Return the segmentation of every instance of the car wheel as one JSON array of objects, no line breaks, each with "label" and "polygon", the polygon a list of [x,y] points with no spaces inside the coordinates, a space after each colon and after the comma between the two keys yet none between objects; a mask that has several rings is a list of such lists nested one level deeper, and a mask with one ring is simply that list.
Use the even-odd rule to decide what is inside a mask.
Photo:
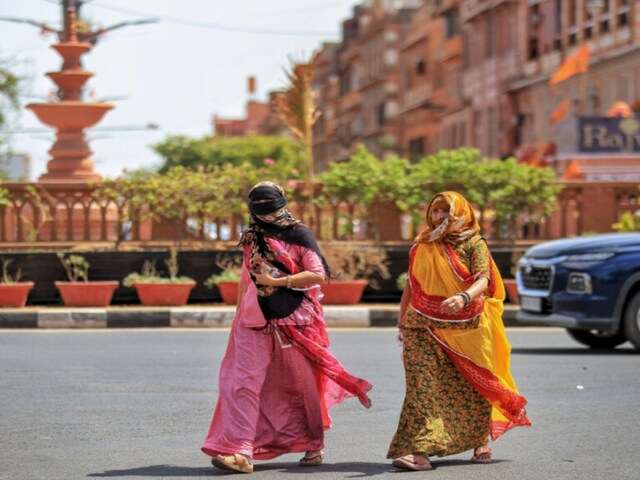
[{"label": "car wheel", "polygon": [[610,332],[598,330],[589,330],[567,329],[567,331],[572,338],[578,342],[594,349],[612,349],[626,341],[626,337],[619,331],[614,332]]},{"label": "car wheel", "polygon": [[625,336],[635,347],[635,348],[640,350],[640,292],[637,292],[631,299],[627,306],[624,317],[623,330]]}]

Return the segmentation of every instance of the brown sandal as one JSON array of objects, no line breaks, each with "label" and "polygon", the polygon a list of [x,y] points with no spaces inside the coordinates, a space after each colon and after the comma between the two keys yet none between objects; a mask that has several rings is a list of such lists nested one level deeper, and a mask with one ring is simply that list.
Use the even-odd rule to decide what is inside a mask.
[{"label": "brown sandal", "polygon": [[423,457],[426,463],[417,463],[415,455],[411,454],[400,457],[393,460],[392,465],[396,468],[404,470],[421,471],[427,471],[432,470],[432,466],[428,458],[429,457]]},{"label": "brown sandal", "polygon": [[492,453],[493,455],[492,449],[487,446],[478,447],[474,450],[474,454],[470,460],[473,463],[484,463],[484,464],[492,462]]},{"label": "brown sandal", "polygon": [[241,473],[253,473],[254,468],[251,459],[242,454],[233,454],[231,455],[217,455],[213,457],[211,461],[214,466],[221,469]]},{"label": "brown sandal", "polygon": [[299,464],[301,466],[311,467],[312,466],[319,466],[322,462],[324,458],[324,451],[307,451],[304,457],[300,459]]}]

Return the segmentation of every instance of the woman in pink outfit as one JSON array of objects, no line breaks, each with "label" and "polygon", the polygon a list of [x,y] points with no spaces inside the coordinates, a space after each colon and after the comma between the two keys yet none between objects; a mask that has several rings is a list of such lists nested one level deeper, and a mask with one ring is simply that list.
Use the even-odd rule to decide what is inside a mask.
[{"label": "woman in pink outfit", "polygon": [[249,191],[250,224],[240,240],[243,251],[243,271],[238,296],[238,306],[219,376],[219,397],[210,429],[202,449],[218,468],[245,473],[253,472],[253,459],[270,459],[286,453],[306,452],[299,465],[306,466],[320,465],[324,456],[324,431],[331,427],[328,408],[354,395],[366,407],[371,406],[367,393],[371,388],[371,384],[346,372],[340,363],[328,350],[329,344],[320,298],[320,283],[330,277],[330,271],[310,230],[290,215],[282,187],[272,182],[260,182]]}]

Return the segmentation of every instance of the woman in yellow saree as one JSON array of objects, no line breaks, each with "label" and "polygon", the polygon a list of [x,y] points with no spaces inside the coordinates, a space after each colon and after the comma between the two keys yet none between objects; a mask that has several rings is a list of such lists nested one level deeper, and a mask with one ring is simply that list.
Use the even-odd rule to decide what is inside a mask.
[{"label": "woman in yellow saree", "polygon": [[397,430],[392,440],[387,456],[396,468],[410,470],[431,470],[430,455],[444,456],[473,450],[472,463],[490,463],[493,451],[488,447],[489,436],[493,441],[513,427],[531,425],[525,411],[526,399],[519,394],[510,372],[510,347],[502,322],[504,286],[485,241],[479,234],[480,229],[472,208],[462,195],[450,191],[437,194],[430,202],[427,213],[427,226],[416,239],[410,253],[409,277],[402,296],[399,319],[399,338],[403,344],[403,358],[406,380],[406,394]]}]

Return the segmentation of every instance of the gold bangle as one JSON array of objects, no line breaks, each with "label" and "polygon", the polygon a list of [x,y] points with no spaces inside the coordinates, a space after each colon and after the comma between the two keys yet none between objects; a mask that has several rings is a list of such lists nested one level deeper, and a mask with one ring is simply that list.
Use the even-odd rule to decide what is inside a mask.
[{"label": "gold bangle", "polygon": [[290,289],[292,286],[291,279],[291,275],[287,275],[286,278],[286,288]]}]

